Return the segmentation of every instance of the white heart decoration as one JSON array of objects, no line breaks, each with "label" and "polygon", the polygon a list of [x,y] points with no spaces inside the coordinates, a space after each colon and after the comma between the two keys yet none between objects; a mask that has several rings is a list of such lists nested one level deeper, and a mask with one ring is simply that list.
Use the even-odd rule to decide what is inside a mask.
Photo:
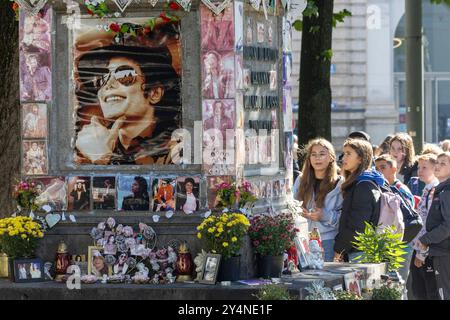
[{"label": "white heart decoration", "polygon": [[192,0],[176,0],[180,6],[182,6],[185,11],[190,11]]},{"label": "white heart decoration", "polygon": [[46,215],[45,219],[49,227],[50,228],[51,228],[57,224],[61,219],[61,216],[58,214],[50,214]]},{"label": "white heart decoration", "polygon": [[21,9],[24,9],[28,14],[35,15],[44,7],[47,1],[48,0],[15,0],[19,5]]},{"label": "white heart decoration", "polygon": [[259,11],[261,3],[262,0],[250,0],[250,3],[253,8],[258,11]]},{"label": "white heart decoration", "polygon": [[[217,15],[221,13],[232,1],[233,0],[228,0],[214,1],[214,4],[212,1],[208,0],[201,0],[204,5],[206,6]],[[258,0],[260,1],[262,0]]]},{"label": "white heart decoration", "polygon": [[70,214],[69,217],[69,218],[74,224],[76,221],[76,219],[74,215]]},{"label": "white heart decoration", "polygon": [[50,206],[49,205],[46,205],[42,206],[42,209],[47,213],[48,213],[52,210]]},{"label": "white heart decoration", "polygon": [[229,209],[227,208],[225,208],[221,211],[224,213],[228,213],[229,211]]},{"label": "white heart decoration", "polygon": [[150,0],[148,1],[152,6],[153,7],[157,4],[158,0]]},{"label": "white heart decoration", "polygon": [[123,13],[128,6],[130,5],[133,0],[114,0],[114,1],[117,6],[121,11]]},{"label": "white heart decoration", "polygon": [[159,215],[153,215],[152,217],[154,222],[157,223],[159,221],[160,217]]},{"label": "white heart decoration", "polygon": [[204,213],[204,218],[207,218],[211,215],[211,211],[208,211]]},{"label": "white heart decoration", "polygon": [[66,221],[65,213],[63,211],[61,219],[62,221]]},{"label": "white heart decoration", "polygon": [[173,216],[174,212],[172,211],[167,211],[165,215],[167,219],[168,218],[169,219]]}]

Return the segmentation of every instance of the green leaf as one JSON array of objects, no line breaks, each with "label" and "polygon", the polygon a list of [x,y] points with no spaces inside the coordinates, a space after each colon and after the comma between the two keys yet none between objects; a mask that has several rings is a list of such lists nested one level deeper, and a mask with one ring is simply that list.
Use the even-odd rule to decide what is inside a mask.
[{"label": "green leaf", "polygon": [[129,29],[129,25],[125,24],[123,24],[120,29],[120,32],[123,33],[127,33]]},{"label": "green leaf", "polygon": [[296,20],[292,25],[296,31],[302,31],[303,29],[303,21],[301,20]]}]

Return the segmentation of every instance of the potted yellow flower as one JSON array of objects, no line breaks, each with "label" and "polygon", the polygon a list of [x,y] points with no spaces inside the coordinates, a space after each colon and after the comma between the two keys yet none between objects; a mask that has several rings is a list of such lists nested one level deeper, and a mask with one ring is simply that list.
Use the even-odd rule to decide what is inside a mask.
[{"label": "potted yellow flower", "polygon": [[44,230],[42,226],[31,218],[22,216],[0,219],[0,250],[8,256],[9,260],[9,277],[14,280],[13,269],[13,260],[20,258],[32,258],[34,255],[38,244],[38,240],[44,236]]},{"label": "potted yellow flower", "polygon": [[207,250],[214,253],[221,254],[222,257],[219,269],[218,281],[226,280],[233,281],[239,280],[240,270],[240,258],[239,253],[243,239],[246,234],[250,224],[247,218],[243,214],[235,212],[229,213],[225,211],[218,215],[212,215],[204,219],[201,224],[197,227],[198,232],[197,237],[206,243]]}]

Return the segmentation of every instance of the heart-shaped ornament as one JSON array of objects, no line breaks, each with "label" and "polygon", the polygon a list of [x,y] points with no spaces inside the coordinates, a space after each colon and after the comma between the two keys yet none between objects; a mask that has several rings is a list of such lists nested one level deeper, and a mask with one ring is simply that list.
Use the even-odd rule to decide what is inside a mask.
[{"label": "heart-shaped ornament", "polygon": [[57,224],[61,219],[61,216],[58,214],[47,214],[45,218],[46,221],[49,227],[50,228],[51,228]]},{"label": "heart-shaped ornament", "polygon": [[47,213],[48,213],[52,210],[51,206],[47,205],[44,205],[43,207],[42,205],[42,209]]},{"label": "heart-shaped ornament", "polygon": [[[229,6],[232,1],[233,0],[221,0],[219,1],[201,0],[204,5],[206,6],[216,15],[220,14],[221,12]],[[260,1],[262,0],[258,0]]]},{"label": "heart-shaped ornament", "polygon": [[69,217],[70,220],[74,223],[76,223],[76,219],[74,215],[70,214]]},{"label": "heart-shaped ornament", "polygon": [[117,6],[121,11],[123,13],[128,6],[130,5],[133,0],[114,0],[114,1]]},{"label": "heart-shaped ornament", "polygon": [[36,15],[45,5],[47,1],[48,0],[14,0],[19,4],[20,8],[25,10],[27,14]]},{"label": "heart-shaped ornament", "polygon": [[174,212],[172,211],[167,211],[165,215],[167,219],[168,218],[169,219],[173,216]]},{"label": "heart-shaped ornament", "polygon": [[154,222],[156,223],[159,222],[160,216],[158,215],[153,215],[152,217]]}]

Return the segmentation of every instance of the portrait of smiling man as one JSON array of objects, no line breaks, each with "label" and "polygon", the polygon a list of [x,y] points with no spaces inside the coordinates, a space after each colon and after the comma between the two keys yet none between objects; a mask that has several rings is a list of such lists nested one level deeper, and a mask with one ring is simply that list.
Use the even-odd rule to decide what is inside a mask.
[{"label": "portrait of smiling man", "polygon": [[77,79],[76,88],[76,96],[78,103],[76,129],[76,162],[82,164],[88,163],[101,165],[114,164],[171,164],[170,149],[175,143],[171,141],[171,135],[174,130],[180,127],[181,113],[180,89],[181,85],[180,76],[173,67],[173,52],[180,52],[172,48],[180,45],[178,39],[178,28],[172,24],[160,27],[152,36],[157,38],[165,35],[166,42],[149,40],[143,43],[111,44],[96,47],[80,54],[76,62]]}]

